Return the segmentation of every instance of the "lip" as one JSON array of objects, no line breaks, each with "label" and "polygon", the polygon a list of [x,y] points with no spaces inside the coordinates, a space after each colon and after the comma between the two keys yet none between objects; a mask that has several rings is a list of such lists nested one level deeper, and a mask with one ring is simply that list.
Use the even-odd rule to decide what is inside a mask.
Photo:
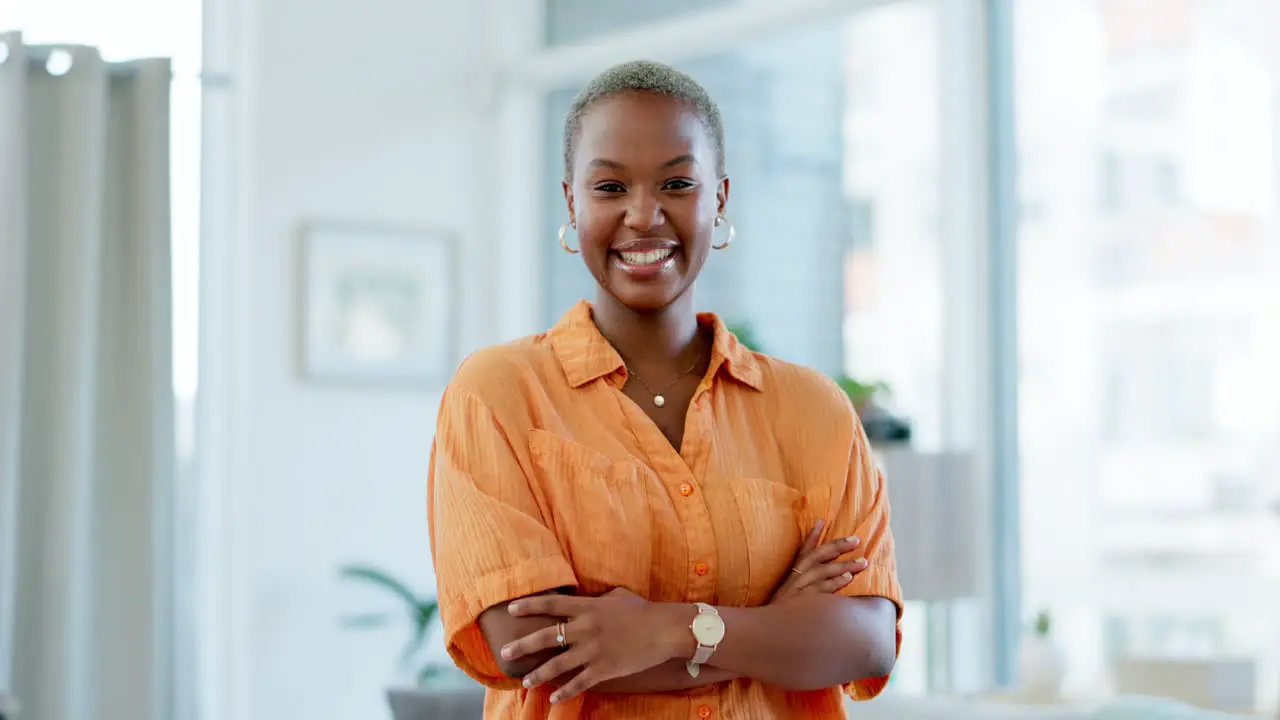
[{"label": "lip", "polygon": [[609,248],[613,252],[639,252],[670,249],[674,250],[681,246],[679,242],[672,240],[660,238],[638,238],[613,245]]}]

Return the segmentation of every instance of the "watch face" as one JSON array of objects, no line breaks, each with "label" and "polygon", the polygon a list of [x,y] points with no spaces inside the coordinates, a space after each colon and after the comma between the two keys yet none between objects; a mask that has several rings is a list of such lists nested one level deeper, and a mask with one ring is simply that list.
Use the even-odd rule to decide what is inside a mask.
[{"label": "watch face", "polygon": [[699,614],[692,622],[692,632],[700,645],[716,645],[724,638],[725,628],[723,621],[718,615],[710,614]]}]

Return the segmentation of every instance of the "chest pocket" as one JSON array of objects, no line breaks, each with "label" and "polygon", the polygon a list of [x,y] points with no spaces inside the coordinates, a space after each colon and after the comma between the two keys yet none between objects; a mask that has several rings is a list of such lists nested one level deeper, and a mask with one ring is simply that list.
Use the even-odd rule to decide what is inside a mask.
[{"label": "chest pocket", "polygon": [[530,453],[549,512],[552,529],[576,574],[582,594],[598,594],[617,587],[624,587],[644,597],[648,596],[652,548],[652,526],[647,469],[636,462],[613,460],[596,451],[545,431],[535,430],[530,435]]},{"label": "chest pocket", "polygon": [[749,575],[748,582],[747,606],[764,604],[790,571],[795,554],[804,538],[799,511],[803,503],[803,497],[800,492],[782,483],[756,478],[735,478],[732,484],[734,495],[745,533]]},{"label": "chest pocket", "polygon": [[757,478],[739,477],[731,483],[745,533],[749,575],[746,602],[749,607],[766,603],[774,591],[786,578],[791,569],[797,552],[814,523],[827,515],[827,494],[824,487],[805,494],[783,483]]}]

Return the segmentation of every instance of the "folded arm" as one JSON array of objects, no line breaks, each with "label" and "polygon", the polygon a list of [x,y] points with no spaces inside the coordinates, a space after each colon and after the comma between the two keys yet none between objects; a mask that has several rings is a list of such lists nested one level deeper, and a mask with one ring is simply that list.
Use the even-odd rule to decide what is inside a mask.
[{"label": "folded arm", "polygon": [[[562,652],[559,648],[544,649],[522,657],[511,659],[504,658],[503,649],[520,639],[557,625],[563,618],[541,615],[515,617],[508,612],[509,603],[503,603],[485,611],[479,618],[479,626],[503,674],[508,678],[520,680]],[[688,674],[684,660],[673,659],[642,672],[610,680],[593,687],[594,692],[622,694],[664,692],[692,689],[731,680],[740,676],[730,671],[708,667],[695,678]],[[571,678],[575,673],[569,673],[552,683],[561,684]],[[568,594],[563,590],[553,594]]]},{"label": "folded arm", "polygon": [[[838,686],[858,680],[887,677],[895,664],[897,607],[887,598],[814,594],[797,596],[772,605],[752,608],[717,608],[726,627],[726,635],[708,662],[709,666],[793,690],[813,690]],[[684,633],[675,633],[684,641],[677,651],[682,656],[692,656],[696,646],[685,622]]]}]

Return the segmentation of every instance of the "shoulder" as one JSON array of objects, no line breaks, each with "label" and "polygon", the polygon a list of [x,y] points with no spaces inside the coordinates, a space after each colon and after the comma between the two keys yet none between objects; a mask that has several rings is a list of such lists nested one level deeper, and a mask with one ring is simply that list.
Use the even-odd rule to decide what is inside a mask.
[{"label": "shoulder", "polygon": [[814,412],[853,415],[854,411],[847,395],[833,379],[815,369],[756,352],[755,357],[762,370],[762,391],[776,402],[784,406],[798,407]]},{"label": "shoulder", "polygon": [[462,395],[478,400],[485,405],[495,409],[517,402],[523,404],[531,391],[546,381],[550,364],[554,362],[554,356],[544,333],[524,337],[505,343],[483,347],[469,354],[460,364],[445,391],[446,397]]},{"label": "shoulder", "polygon": [[855,443],[860,431],[857,415],[848,396],[833,379],[815,369],[769,356],[756,354],[762,371],[761,391],[773,431],[778,435],[794,439],[798,446],[848,449]]}]

